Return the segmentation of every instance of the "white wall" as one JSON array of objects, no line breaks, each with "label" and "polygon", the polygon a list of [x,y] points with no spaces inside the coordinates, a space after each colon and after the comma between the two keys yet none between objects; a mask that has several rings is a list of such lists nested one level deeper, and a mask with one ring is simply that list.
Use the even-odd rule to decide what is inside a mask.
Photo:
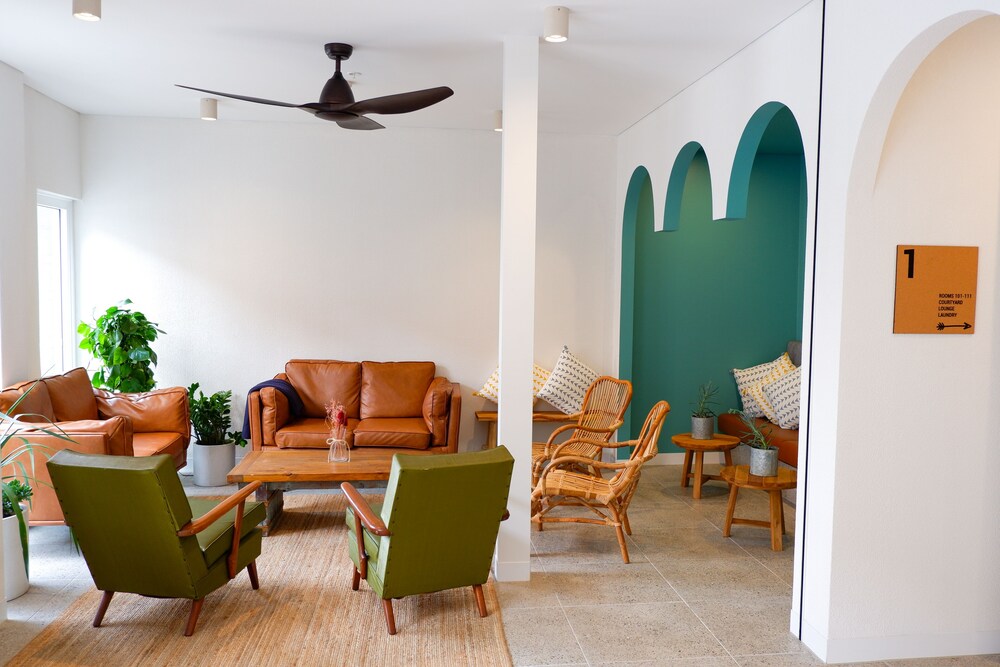
[{"label": "white wall", "polygon": [[[79,316],[85,318],[126,296],[168,333],[154,345],[160,359],[156,374],[160,386],[200,382],[206,390],[232,389],[240,405],[249,387],[283,369],[292,357],[387,360],[426,359],[437,362],[440,373],[463,384],[462,446],[485,439],[485,429],[474,430],[473,412],[485,403],[471,394],[497,365],[500,136],[493,132],[393,129],[376,132],[347,132],[327,124],[215,122],[85,116],[83,120],[83,199],[77,207],[77,275]],[[565,341],[603,371],[611,357],[606,328],[584,320],[571,293],[586,288],[595,312],[606,312],[613,171],[613,139],[557,135],[540,138],[539,228],[536,362],[551,366]]]},{"label": "white wall", "polygon": [[[814,410],[821,405],[824,428],[815,428],[809,451],[818,453],[831,481],[823,496],[810,497],[810,507],[825,506],[832,551],[816,555],[830,571],[829,595],[806,608],[807,642],[823,657],[834,662],[1000,651],[1000,593],[995,574],[1000,552],[996,513],[1000,498],[990,474],[1000,463],[996,447],[998,380],[996,309],[1000,133],[994,112],[1000,99],[995,82],[1000,75],[999,20],[969,26],[933,50],[953,31],[989,11],[1000,11],[1000,3],[941,2],[927,3],[854,1],[829,4],[820,177],[818,288],[834,298],[817,299],[814,358],[825,362],[813,368]],[[895,335],[891,334],[895,244],[975,245],[980,247],[976,331],[973,336]]]}]

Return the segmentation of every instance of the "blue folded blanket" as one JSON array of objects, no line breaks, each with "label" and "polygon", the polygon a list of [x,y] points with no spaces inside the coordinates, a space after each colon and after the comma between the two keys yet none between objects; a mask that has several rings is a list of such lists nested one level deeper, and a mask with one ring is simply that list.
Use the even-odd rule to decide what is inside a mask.
[{"label": "blue folded blanket", "polygon": [[266,387],[271,387],[281,392],[288,400],[291,413],[294,416],[300,416],[304,410],[303,402],[294,387],[288,381],[277,379],[271,379],[257,384],[248,391],[248,397],[247,408],[244,415],[244,422],[242,430],[243,439],[250,440],[250,411],[249,396],[254,392]]}]

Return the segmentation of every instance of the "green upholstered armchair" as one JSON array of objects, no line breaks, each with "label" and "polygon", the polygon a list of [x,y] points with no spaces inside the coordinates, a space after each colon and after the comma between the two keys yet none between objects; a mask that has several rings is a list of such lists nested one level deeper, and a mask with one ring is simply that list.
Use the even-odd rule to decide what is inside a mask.
[{"label": "green upholstered armchair", "polygon": [[500,522],[507,516],[506,507],[514,459],[503,446],[485,451],[431,456],[398,454],[394,456],[383,504],[368,503],[350,483],[342,484],[349,506],[346,513],[349,552],[354,565],[352,588],[357,591],[363,577],[381,599],[389,635],[396,633],[391,599],[467,586],[473,587],[480,616],[488,615],[482,586],[487,580]]},{"label": "green upholstered armchair", "polygon": [[90,570],[96,587],[104,593],[92,625],[99,628],[114,592],[127,592],[153,597],[192,599],[192,605],[184,635],[192,635],[206,595],[228,582],[246,567],[253,589],[258,588],[255,560],[261,553],[262,532],[257,526],[265,517],[263,505],[245,500],[260,484],[256,481],[223,501],[187,499],[171,457],[164,455],[140,457],[83,454],[63,449],[46,463],[67,524],[71,527]]}]

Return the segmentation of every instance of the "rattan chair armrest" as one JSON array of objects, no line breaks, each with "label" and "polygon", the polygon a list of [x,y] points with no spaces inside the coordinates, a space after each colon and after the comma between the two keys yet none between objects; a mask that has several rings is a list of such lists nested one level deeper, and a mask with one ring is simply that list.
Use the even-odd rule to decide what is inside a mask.
[{"label": "rattan chair armrest", "polygon": [[559,435],[569,430],[577,429],[577,424],[573,423],[571,424],[565,424],[558,427],[551,433],[546,443],[546,450],[547,450],[556,445],[555,438]]},{"label": "rattan chair armrest", "polygon": [[368,503],[352,484],[345,482],[340,484],[348,503],[354,511],[355,515],[369,532],[378,536],[390,536],[391,532],[387,528],[381,518],[372,509]]},{"label": "rattan chair armrest", "polygon": [[[203,516],[188,522],[177,531],[177,535],[182,537],[195,535],[205,529],[220,518],[227,512],[238,505],[242,506],[248,496],[253,493],[261,486],[261,482],[254,481],[222,501]],[[237,514],[241,519],[242,511]]]}]

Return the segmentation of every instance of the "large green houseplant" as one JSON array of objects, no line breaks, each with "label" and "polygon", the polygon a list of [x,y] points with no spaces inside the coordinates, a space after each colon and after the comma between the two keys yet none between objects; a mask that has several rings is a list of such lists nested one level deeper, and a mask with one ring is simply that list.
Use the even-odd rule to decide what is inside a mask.
[{"label": "large green houseplant", "polygon": [[93,374],[93,386],[119,392],[142,392],[152,390],[155,385],[152,366],[157,363],[157,356],[149,345],[164,331],[154,322],[149,321],[143,313],[127,308],[133,303],[129,298],[111,307],[92,324],[81,322],[77,330],[83,337],[79,345],[81,349],[88,351],[101,363],[101,367]]},{"label": "large green houseplant", "polygon": [[231,423],[231,406],[232,394],[231,390],[219,391],[207,396],[199,389],[200,383],[193,383],[188,389],[188,394],[191,420],[195,432],[196,440],[192,446],[195,484],[199,486],[220,486],[227,483],[226,476],[235,464],[235,445],[245,446],[246,442],[238,430],[230,431]]}]

